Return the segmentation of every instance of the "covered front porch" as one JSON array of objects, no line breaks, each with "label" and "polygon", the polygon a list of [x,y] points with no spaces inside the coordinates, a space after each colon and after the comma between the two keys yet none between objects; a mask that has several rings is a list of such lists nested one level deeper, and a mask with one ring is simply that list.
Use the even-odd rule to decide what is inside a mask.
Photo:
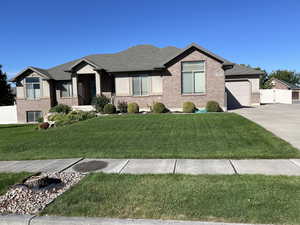
[{"label": "covered front porch", "polygon": [[78,106],[86,106],[91,105],[94,97],[100,95],[104,94],[108,97],[112,97],[113,85],[113,78],[106,73],[106,72],[102,70],[98,70],[92,65],[86,62],[82,62],[73,67],[72,74],[72,85],[73,97],[78,99]]}]

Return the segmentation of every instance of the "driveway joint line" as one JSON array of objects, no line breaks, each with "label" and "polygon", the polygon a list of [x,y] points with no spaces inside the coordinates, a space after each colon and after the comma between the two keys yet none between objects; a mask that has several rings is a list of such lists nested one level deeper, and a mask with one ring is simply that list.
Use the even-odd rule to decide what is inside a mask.
[{"label": "driveway joint line", "polygon": [[295,165],[300,168],[300,165],[298,163],[294,162],[294,160],[293,159],[289,159],[289,161],[293,163]]},{"label": "driveway joint line", "polygon": [[173,174],[177,173],[176,172],[177,163],[177,159],[175,159],[173,171]]},{"label": "driveway joint line", "polygon": [[29,218],[28,223],[28,225],[30,225],[33,219],[37,217],[37,215],[33,215],[33,216]]},{"label": "driveway joint line", "polygon": [[234,165],[231,159],[229,159],[229,162],[233,169],[235,174],[238,175],[240,174],[238,173],[237,170]]},{"label": "driveway joint line", "polygon": [[82,158],[81,158],[73,163],[72,163],[65,168],[59,171],[59,173],[60,173],[72,167],[81,161],[85,159],[83,156]]},{"label": "driveway joint line", "polygon": [[128,159],[120,170],[119,173],[120,175],[124,169],[128,164],[130,160]]}]

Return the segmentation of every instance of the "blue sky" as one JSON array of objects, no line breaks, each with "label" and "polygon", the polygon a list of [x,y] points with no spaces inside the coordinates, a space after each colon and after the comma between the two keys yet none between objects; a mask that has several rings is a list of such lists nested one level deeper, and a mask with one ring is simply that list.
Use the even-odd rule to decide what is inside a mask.
[{"label": "blue sky", "polygon": [[151,44],[161,47],[172,45],[179,47],[184,47],[192,42],[195,42],[227,59],[237,63],[243,63],[261,67],[271,71],[277,69],[288,69],[300,71],[300,0],[217,0],[213,1],[189,0],[121,0],[117,1],[109,0],[92,0],[78,1],[68,0],[34,1],[30,0],[24,1],[6,0],[1,2],[0,37],[0,63],[10,76],[30,65],[43,68],[48,68],[89,54],[118,52],[134,45],[143,44]]}]

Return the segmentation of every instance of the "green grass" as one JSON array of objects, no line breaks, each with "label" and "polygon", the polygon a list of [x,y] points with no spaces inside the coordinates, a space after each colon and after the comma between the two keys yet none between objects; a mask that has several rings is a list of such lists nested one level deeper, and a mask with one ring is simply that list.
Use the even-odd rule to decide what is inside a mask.
[{"label": "green grass", "polygon": [[248,175],[201,175],[197,176],[187,175],[129,175],[107,174],[92,174],[85,178],[77,185],[60,197],[42,213],[46,215],[102,217],[133,218],[143,218],[193,220],[218,221],[233,222],[290,224],[300,224],[300,177]]},{"label": "green grass", "polygon": [[0,173],[0,195],[4,194],[11,185],[21,182],[22,180],[30,175],[30,173],[27,173],[24,172],[20,173]]},{"label": "green grass", "polygon": [[43,159],[80,157],[113,158],[291,158],[300,157],[300,152],[284,141],[280,139],[256,124],[236,114],[231,113],[181,115],[165,114],[110,116],[96,118],[64,127],[56,128],[43,131],[36,130],[34,126],[0,126],[0,160],[7,160]]}]

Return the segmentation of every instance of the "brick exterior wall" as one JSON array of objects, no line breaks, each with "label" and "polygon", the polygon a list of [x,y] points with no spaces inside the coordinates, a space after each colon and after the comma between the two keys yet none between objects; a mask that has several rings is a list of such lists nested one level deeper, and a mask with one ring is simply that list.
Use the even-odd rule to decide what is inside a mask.
[{"label": "brick exterior wall", "polygon": [[28,111],[42,111],[43,116],[44,116],[48,113],[50,108],[51,108],[51,103],[50,98],[41,98],[43,99],[35,100],[18,99],[16,100],[17,108],[17,114],[18,122],[24,123],[27,122],[26,113]]},{"label": "brick exterior wall", "polygon": [[71,106],[77,106],[78,104],[78,97],[66,97],[60,98],[61,97],[57,98],[57,104],[63,104]]},{"label": "brick exterior wall", "polygon": [[282,89],[287,90],[290,88],[286,87],[288,86],[279,81],[274,79],[275,80],[270,81],[275,83],[274,84],[273,86],[272,84],[272,89]]},{"label": "brick exterior wall", "polygon": [[[169,67],[163,77],[163,91],[162,95],[144,96],[117,96],[115,99],[115,104],[119,101],[135,102],[139,104],[140,108],[147,108],[153,104],[153,102],[161,102],[165,104],[167,108],[172,109],[181,109],[183,102],[189,101],[193,102],[196,106],[200,108],[205,107],[206,103],[210,100],[214,100],[218,102],[222,107],[226,108],[224,100],[225,96],[225,87],[224,72],[222,68],[222,64],[215,60],[197,51],[194,51],[178,61]],[[181,88],[182,88],[181,82],[182,78],[181,69],[181,63],[185,61],[202,61],[203,59],[205,62],[206,88],[206,93],[200,94],[182,94]]]}]

